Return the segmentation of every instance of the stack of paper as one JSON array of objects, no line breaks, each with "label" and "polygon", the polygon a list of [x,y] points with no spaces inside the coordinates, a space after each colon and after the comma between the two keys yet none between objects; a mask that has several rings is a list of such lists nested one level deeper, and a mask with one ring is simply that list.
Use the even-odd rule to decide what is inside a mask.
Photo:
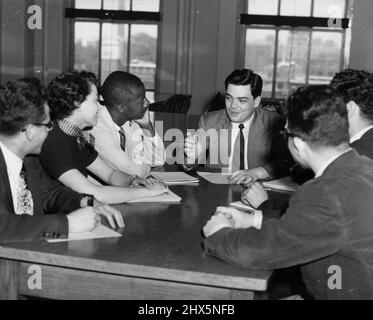
[{"label": "stack of paper", "polygon": [[187,174],[183,172],[160,172],[155,171],[151,172],[151,174],[154,178],[168,185],[177,185],[190,184],[194,184],[199,182],[199,178],[194,177]]},{"label": "stack of paper", "polygon": [[296,183],[292,181],[290,177],[285,177],[280,179],[264,182],[263,181],[263,186],[267,188],[275,189],[279,190],[290,191],[294,191],[300,186]]},{"label": "stack of paper", "polygon": [[139,203],[144,202],[163,203],[177,203],[181,201],[181,197],[177,196],[176,194],[169,190],[169,191],[163,194],[157,196],[144,198],[134,200],[126,201],[129,203]]}]

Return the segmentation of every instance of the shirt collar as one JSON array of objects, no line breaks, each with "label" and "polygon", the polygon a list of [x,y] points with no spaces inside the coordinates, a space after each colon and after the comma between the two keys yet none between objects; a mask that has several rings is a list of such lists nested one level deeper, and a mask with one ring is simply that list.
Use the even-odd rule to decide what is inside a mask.
[{"label": "shirt collar", "polygon": [[338,158],[344,154],[352,150],[352,148],[349,148],[344,151],[329,159],[319,168],[315,175],[315,178],[322,176],[322,175],[329,165],[333,162]]},{"label": "shirt collar", "polygon": [[7,170],[9,170],[15,173],[15,175],[19,175],[19,174],[21,171],[23,164],[23,160],[16,155],[12,152],[0,141],[0,147],[3,153],[3,154],[7,168]]},{"label": "shirt collar", "polygon": [[373,128],[373,125],[371,125],[361,130],[354,135],[350,138],[350,143],[352,143],[358,140],[368,131]]},{"label": "shirt collar", "polygon": [[82,130],[75,125],[69,121],[65,119],[58,121],[58,125],[61,129],[62,131],[68,135],[76,137],[80,137],[84,135],[83,134]]},{"label": "shirt collar", "polygon": [[[249,119],[242,123],[243,125],[244,125],[244,129],[242,130],[247,130],[250,126],[251,123],[254,116],[254,112]],[[239,126],[241,123],[238,123],[232,122],[232,129],[239,129]]]}]

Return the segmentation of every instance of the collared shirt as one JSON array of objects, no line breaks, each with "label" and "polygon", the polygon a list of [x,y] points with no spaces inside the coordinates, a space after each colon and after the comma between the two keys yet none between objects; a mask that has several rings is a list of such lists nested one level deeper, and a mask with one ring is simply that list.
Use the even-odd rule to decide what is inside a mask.
[{"label": "collared shirt", "polygon": [[122,150],[120,144],[120,128],[112,119],[106,107],[102,106],[99,111],[98,124],[94,126],[90,132],[94,137],[95,142],[94,146],[104,160],[113,168],[127,173],[133,175],[138,175],[144,177],[149,175],[151,166],[162,166],[165,161],[165,150],[161,137],[156,133],[154,137],[150,137],[146,136],[140,126],[134,121],[127,121],[121,128],[124,130],[126,145],[125,151]]},{"label": "collared shirt", "polygon": [[7,169],[8,176],[9,180],[13,203],[14,209],[16,212],[17,208],[17,191],[19,187],[20,175],[21,170],[23,165],[23,160],[13,153],[1,142],[0,143],[0,147],[4,157]]},{"label": "collared shirt", "polygon": [[[240,123],[236,123],[232,122],[231,144],[231,150],[229,158],[229,165],[228,169],[230,173],[232,171],[233,157],[233,152],[236,140],[239,136],[240,131],[239,127]],[[246,170],[248,167],[247,155],[248,143],[248,139],[250,127],[254,116],[254,113],[249,119],[242,123],[244,126],[243,131],[245,144],[244,155],[244,164]]]},{"label": "collared shirt", "polygon": [[319,168],[315,175],[315,178],[322,176],[322,175],[328,166],[338,158],[344,154],[353,149],[351,148],[349,148],[344,151],[329,159]]},{"label": "collared shirt", "polygon": [[350,144],[358,140],[368,131],[373,128],[373,125],[371,125],[361,130],[354,135],[350,138]]}]

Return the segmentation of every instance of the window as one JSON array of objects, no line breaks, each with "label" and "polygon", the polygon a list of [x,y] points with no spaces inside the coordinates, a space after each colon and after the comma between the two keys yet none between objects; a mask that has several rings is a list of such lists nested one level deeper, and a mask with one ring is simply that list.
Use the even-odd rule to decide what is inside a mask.
[{"label": "window", "polygon": [[74,69],[94,72],[102,83],[109,73],[118,70],[130,72],[140,77],[144,83],[147,91],[147,98],[153,103],[156,86],[157,56],[157,42],[160,17],[159,10],[159,0],[75,0],[75,9],[66,9],[66,16],[73,19],[73,40],[74,52],[72,65]]},{"label": "window", "polygon": [[244,55],[241,51],[240,65],[253,70],[261,75],[263,79],[263,97],[285,98],[299,86],[307,84],[324,84],[329,82],[335,73],[346,67],[348,60],[348,55],[350,43],[349,20],[351,9],[349,0],[243,0],[246,13],[241,15],[241,22],[243,29]]}]

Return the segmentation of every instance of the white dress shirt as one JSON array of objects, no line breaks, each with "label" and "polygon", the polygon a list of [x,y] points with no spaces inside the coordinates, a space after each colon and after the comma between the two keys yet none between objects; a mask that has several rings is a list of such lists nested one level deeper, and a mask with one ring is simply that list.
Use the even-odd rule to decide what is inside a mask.
[{"label": "white dress shirt", "polygon": [[162,166],[166,160],[163,142],[157,133],[152,137],[146,136],[140,126],[135,121],[128,121],[122,127],[124,131],[126,139],[126,144],[125,151],[122,150],[120,144],[120,136],[119,132],[120,128],[112,119],[106,107],[101,105],[97,124],[90,131],[94,138],[94,147],[102,158],[113,168],[129,174],[144,177],[148,176],[152,166]]},{"label": "white dress shirt", "polygon": [[17,191],[19,186],[20,174],[23,164],[23,160],[13,153],[0,141],[0,147],[4,157],[8,175],[10,186],[12,197],[14,209],[15,211],[17,210]]},{"label": "white dress shirt", "polygon": [[354,135],[350,138],[350,144],[358,140],[368,131],[373,128],[373,125],[371,125],[361,130]]},{"label": "white dress shirt", "polygon": [[[236,123],[232,122],[231,144],[231,150],[229,158],[229,162],[228,171],[231,172],[232,170],[233,158],[234,148],[236,140],[239,136],[240,131],[239,126],[241,123]],[[243,131],[245,144],[244,155],[244,163],[245,169],[248,169],[247,153],[248,145],[248,140],[249,132],[252,121],[254,114],[251,117],[243,123],[242,124],[244,125]]]}]

